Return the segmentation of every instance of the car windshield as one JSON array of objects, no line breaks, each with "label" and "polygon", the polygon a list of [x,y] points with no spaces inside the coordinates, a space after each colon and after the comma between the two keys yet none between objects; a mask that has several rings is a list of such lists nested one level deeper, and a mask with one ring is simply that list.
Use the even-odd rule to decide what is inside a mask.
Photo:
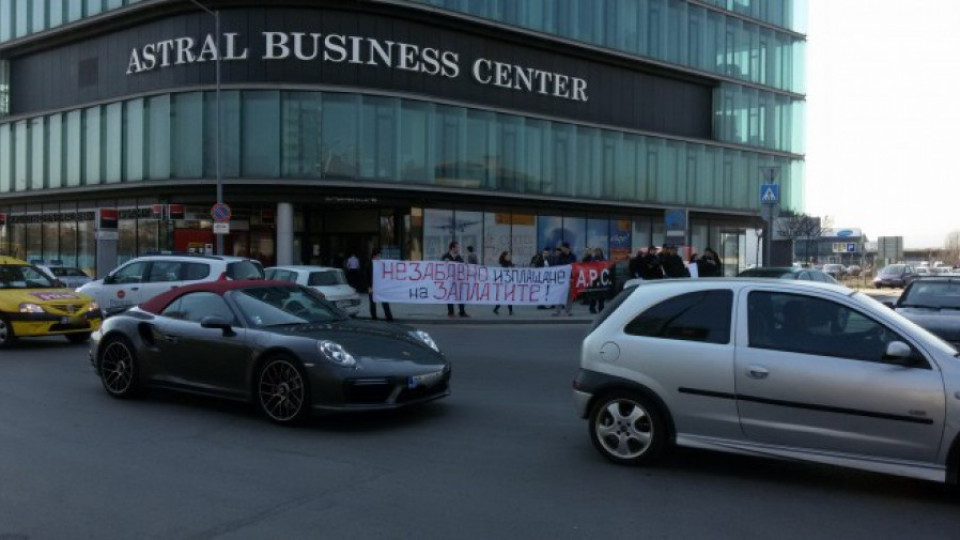
[{"label": "car windshield", "polygon": [[48,288],[57,288],[57,285],[45,274],[35,267],[23,265],[0,265],[0,289],[25,289]]},{"label": "car windshield", "polygon": [[901,274],[904,270],[904,265],[891,265],[882,269],[880,273],[883,275],[897,275]]},{"label": "car windshield", "polygon": [[347,282],[342,271],[338,270],[329,270],[325,271],[310,272],[308,283],[309,286],[330,286],[346,284]]},{"label": "car windshield", "polygon": [[264,270],[260,262],[249,260],[228,263],[226,271],[226,277],[235,280],[263,280],[265,276]]},{"label": "car windshield", "polygon": [[960,310],[960,281],[930,281],[922,280],[915,283],[905,292],[899,302],[899,307],[914,307],[940,309],[953,309]]},{"label": "car windshield", "polygon": [[77,268],[61,267],[52,267],[51,271],[55,276],[60,277],[88,277],[83,271]]},{"label": "car windshield", "polygon": [[301,324],[334,322],[346,319],[347,315],[334,306],[324,301],[312,291],[300,287],[290,286],[272,286],[268,287],[258,287],[238,290],[232,295],[243,315],[252,327],[265,327]]}]

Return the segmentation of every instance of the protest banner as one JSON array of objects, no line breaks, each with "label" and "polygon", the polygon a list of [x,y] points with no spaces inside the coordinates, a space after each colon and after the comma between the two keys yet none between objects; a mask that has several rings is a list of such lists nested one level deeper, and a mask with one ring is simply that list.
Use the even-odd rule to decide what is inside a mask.
[{"label": "protest banner", "polygon": [[607,295],[612,291],[613,283],[611,272],[611,268],[615,263],[615,261],[596,261],[598,262],[576,263],[572,264],[572,274],[571,287],[572,295],[574,299],[582,295]]},{"label": "protest banner", "polygon": [[441,261],[401,261],[380,259],[373,261],[373,281],[374,301],[425,304],[479,304],[544,305],[565,303],[569,291],[571,271],[570,265],[539,268],[508,268]]}]

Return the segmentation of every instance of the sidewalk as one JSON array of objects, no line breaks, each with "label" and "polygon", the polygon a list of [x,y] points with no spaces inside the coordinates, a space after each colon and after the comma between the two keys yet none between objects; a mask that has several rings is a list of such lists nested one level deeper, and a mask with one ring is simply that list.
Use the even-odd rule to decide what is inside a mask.
[{"label": "sidewalk", "polygon": [[[465,310],[469,317],[448,318],[446,304],[412,304],[390,303],[391,311],[395,322],[417,324],[591,324],[597,315],[591,314],[588,306],[576,303],[571,307],[572,317],[564,313],[553,317],[554,310],[541,310],[534,306],[514,306],[514,315],[510,315],[506,305],[501,305],[499,315],[493,313],[494,305],[466,305]],[[370,319],[368,295],[361,293],[361,305],[357,319]],[[377,314],[381,321],[384,316],[381,304],[377,304]],[[459,308],[455,305],[455,314]]]}]

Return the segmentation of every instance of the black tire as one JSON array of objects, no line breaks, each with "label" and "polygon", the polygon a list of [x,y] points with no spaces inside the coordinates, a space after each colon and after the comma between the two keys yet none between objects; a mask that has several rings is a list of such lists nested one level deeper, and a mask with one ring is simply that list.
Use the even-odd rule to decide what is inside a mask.
[{"label": "black tire", "polygon": [[97,363],[101,381],[106,391],[113,397],[121,399],[126,399],[138,396],[143,391],[139,377],[139,365],[133,345],[125,338],[121,336],[114,336],[106,339],[100,346]]},{"label": "black tire", "polygon": [[10,323],[4,318],[0,316],[0,349],[3,349],[11,347],[17,338]]},{"label": "black tire", "polygon": [[625,465],[644,465],[652,463],[659,458],[667,446],[669,437],[665,415],[659,406],[639,393],[628,391],[615,391],[605,395],[596,401],[589,416],[589,431],[591,440],[598,451],[606,458],[615,463]]},{"label": "black tire", "polygon": [[276,355],[265,360],[255,375],[254,398],[260,411],[272,422],[282,425],[296,425],[301,423],[310,415],[312,403],[308,377],[300,362],[289,355]]},{"label": "black tire", "polygon": [[65,334],[66,339],[71,343],[78,344],[86,342],[90,339],[91,333],[89,332],[82,333],[77,333]]}]

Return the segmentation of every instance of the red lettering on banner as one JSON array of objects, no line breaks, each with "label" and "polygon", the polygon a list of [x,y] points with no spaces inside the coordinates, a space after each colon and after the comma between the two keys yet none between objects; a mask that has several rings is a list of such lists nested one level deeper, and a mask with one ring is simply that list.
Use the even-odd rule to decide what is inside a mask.
[{"label": "red lettering on banner", "polygon": [[394,272],[394,264],[391,262],[385,262],[380,265],[381,267],[381,278],[387,279],[388,278],[392,280],[395,279]]},{"label": "red lettering on banner", "polygon": [[541,285],[535,284],[530,286],[530,294],[529,301],[535,301],[539,298],[539,294],[541,289]]},{"label": "red lettering on banner", "polygon": [[412,276],[412,280],[419,281],[422,279],[422,274],[420,268],[421,264],[418,262],[412,262],[408,264],[410,264],[413,268],[414,275]]}]

